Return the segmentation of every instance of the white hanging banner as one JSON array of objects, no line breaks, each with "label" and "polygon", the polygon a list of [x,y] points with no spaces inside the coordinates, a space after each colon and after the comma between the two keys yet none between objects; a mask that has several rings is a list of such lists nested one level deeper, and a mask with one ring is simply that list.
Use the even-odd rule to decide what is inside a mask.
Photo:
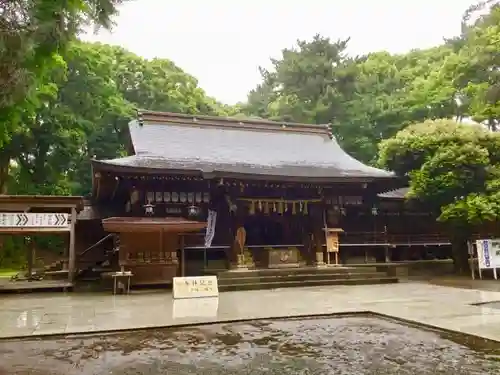
[{"label": "white hanging banner", "polygon": [[217,212],[213,210],[208,210],[207,229],[206,228],[205,241],[205,248],[207,248],[211,246],[215,234],[215,230],[216,222]]}]

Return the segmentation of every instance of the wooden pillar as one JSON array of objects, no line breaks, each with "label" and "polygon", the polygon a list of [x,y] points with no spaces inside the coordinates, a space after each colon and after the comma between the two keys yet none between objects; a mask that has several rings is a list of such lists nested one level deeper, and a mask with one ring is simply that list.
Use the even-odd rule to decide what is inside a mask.
[{"label": "wooden pillar", "polygon": [[302,252],[306,265],[310,266],[315,263],[315,252],[311,235],[312,231],[311,227],[310,220],[307,220],[302,216],[295,217],[293,216],[289,219],[295,221],[300,229],[302,233],[302,243],[303,247]]},{"label": "wooden pillar", "polygon": [[327,248],[323,248],[323,244],[326,244],[326,240],[324,228],[325,227],[323,214],[324,216],[323,206],[318,204],[310,207],[310,218],[312,226],[313,242],[314,253],[313,263],[317,266],[322,266],[325,264],[324,259],[324,253]]},{"label": "wooden pillar", "polygon": [[245,218],[246,214],[244,210],[244,207],[240,206],[236,211],[236,213],[231,213],[228,209],[227,218],[227,224],[230,229],[231,243],[230,253],[231,251],[230,262],[230,268],[235,269],[245,268],[245,263],[244,250],[246,243],[246,232],[244,228]]},{"label": "wooden pillar", "polygon": [[68,277],[70,282],[73,282],[74,280],[76,264],[75,240],[76,219],[76,209],[73,207],[71,210],[71,219],[70,230],[69,253]]},{"label": "wooden pillar", "polygon": [[184,236],[181,234],[179,237],[180,242],[181,268],[181,277],[185,277],[185,243]]},{"label": "wooden pillar", "polygon": [[27,256],[28,266],[27,264],[28,271],[27,278],[31,280],[33,270],[34,258],[34,243],[33,238],[25,237],[24,239],[24,243],[26,247],[27,252]]}]

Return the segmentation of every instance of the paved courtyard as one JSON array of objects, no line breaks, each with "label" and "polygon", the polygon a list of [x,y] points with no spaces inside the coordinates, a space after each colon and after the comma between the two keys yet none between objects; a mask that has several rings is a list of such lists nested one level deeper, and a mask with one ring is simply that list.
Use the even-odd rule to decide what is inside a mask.
[{"label": "paved courtyard", "polygon": [[106,294],[33,294],[0,297],[0,338],[25,337],[56,334],[87,333],[130,329],[160,327],[197,323],[209,323],[236,320],[283,317],[350,312],[372,312],[396,318],[500,341],[500,309],[470,305],[477,303],[500,301],[500,292],[463,289],[419,283],[402,283],[393,285],[341,286],[279,289],[275,290],[230,292],[222,293],[219,298],[182,300],[173,300],[170,292],[144,292],[118,296]]}]

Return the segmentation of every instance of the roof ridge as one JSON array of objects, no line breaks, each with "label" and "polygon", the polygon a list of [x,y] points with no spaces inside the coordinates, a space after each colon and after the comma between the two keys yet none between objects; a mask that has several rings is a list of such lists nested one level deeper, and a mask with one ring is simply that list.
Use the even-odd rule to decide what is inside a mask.
[{"label": "roof ridge", "polygon": [[184,114],[171,112],[167,112],[143,110],[137,110],[137,119],[140,126],[145,122],[151,123],[152,122],[163,123],[167,122],[179,125],[183,125],[216,127],[230,129],[264,130],[319,134],[328,135],[331,139],[333,136],[329,124],[310,124],[283,122],[274,121],[262,119],[243,119],[232,117],[214,116],[190,114]]}]

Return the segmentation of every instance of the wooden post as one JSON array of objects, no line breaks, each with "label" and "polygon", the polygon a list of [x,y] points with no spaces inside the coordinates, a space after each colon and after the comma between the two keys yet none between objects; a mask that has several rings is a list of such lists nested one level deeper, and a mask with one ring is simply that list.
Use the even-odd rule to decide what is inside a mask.
[{"label": "wooden post", "polygon": [[28,257],[27,262],[28,260],[28,273],[27,277],[30,281],[32,277],[34,258],[34,243],[33,239],[28,237],[24,237],[24,243],[26,247]]},{"label": "wooden post", "polygon": [[472,280],[475,280],[475,271],[474,252],[474,247],[472,241],[468,241],[467,243],[469,258],[469,263],[471,271]]},{"label": "wooden post", "polygon": [[185,275],[185,260],[184,237],[181,233],[180,238],[180,243],[181,261],[181,277],[184,277]]},{"label": "wooden post", "polygon": [[76,219],[77,221],[76,214],[76,209],[73,207],[71,210],[71,219],[70,230],[69,253],[69,259],[68,278],[71,283],[74,281],[76,263],[75,242],[75,237]]}]

